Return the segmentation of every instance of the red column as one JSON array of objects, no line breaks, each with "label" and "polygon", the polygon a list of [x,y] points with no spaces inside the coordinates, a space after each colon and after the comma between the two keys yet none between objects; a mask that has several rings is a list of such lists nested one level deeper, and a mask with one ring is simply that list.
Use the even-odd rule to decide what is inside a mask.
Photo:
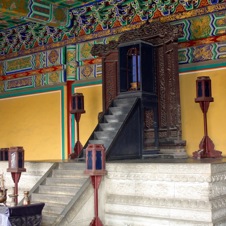
[{"label": "red column", "polygon": [[18,184],[21,176],[21,172],[11,172],[11,175],[13,180],[15,184],[14,193],[16,195],[15,200],[15,205],[19,204],[18,203]]},{"label": "red column", "polygon": [[103,175],[92,175],[94,176],[90,176],[91,180],[94,190],[94,208],[95,216],[90,224],[90,226],[103,226],[103,225],[98,215],[98,189],[101,182],[102,176]]},{"label": "red column", "polygon": [[71,103],[72,87],[72,83],[75,81],[67,81],[67,133],[68,141],[67,139],[68,147],[68,156],[73,152],[71,152],[73,149],[71,145],[72,145],[71,128],[72,130],[71,120],[71,116],[70,112],[71,108]]}]

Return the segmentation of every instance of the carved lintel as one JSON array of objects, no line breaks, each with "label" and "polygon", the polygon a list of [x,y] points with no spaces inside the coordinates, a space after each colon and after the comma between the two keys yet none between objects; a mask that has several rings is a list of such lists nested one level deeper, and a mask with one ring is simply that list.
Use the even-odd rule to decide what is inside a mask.
[{"label": "carved lintel", "polygon": [[109,51],[117,49],[118,45],[122,43],[133,41],[140,40],[146,41],[153,44],[157,46],[171,42],[176,41],[181,34],[180,35],[181,31],[178,28],[178,27],[170,25],[169,23],[162,23],[158,21],[152,23],[148,22],[143,24],[140,28],[123,33],[119,38],[118,42],[114,40],[109,42],[108,44],[95,44],[91,50],[91,54],[94,56],[101,56],[105,55]]},{"label": "carved lintel", "polygon": [[117,49],[117,48],[119,44],[117,41],[113,40],[111,41],[107,44],[96,44],[92,47],[91,52],[92,55],[95,56],[102,56],[109,52],[110,51]]},{"label": "carved lintel", "polygon": [[150,23],[149,22],[145,23],[138,29],[137,29],[127,32],[120,36],[119,41],[119,43],[122,43],[137,40],[142,40],[147,41],[153,44],[158,45],[165,43],[172,42],[176,40],[177,40],[180,35],[180,30],[175,26],[173,26],[168,23],[162,23],[158,21]]}]

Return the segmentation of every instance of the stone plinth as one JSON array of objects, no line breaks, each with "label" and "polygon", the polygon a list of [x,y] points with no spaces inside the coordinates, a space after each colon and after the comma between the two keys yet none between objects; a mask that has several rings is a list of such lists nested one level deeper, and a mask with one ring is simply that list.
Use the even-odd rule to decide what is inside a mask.
[{"label": "stone plinth", "polygon": [[105,225],[110,226],[159,226],[167,225],[174,226],[179,225],[184,226],[203,225],[207,226],[212,225],[216,226],[221,225],[226,225],[226,163],[223,162],[186,160],[166,162],[158,162],[156,160],[151,162],[146,161],[146,163],[142,162],[114,163],[107,164],[107,168],[108,174],[105,181],[106,192],[105,215]]},{"label": "stone plinth", "polygon": [[[226,226],[226,161],[222,160],[196,160],[174,159],[162,160],[154,159],[150,160],[146,159],[142,161],[126,161],[106,164],[107,175],[103,177],[99,190],[99,217],[105,226],[207,226]],[[83,226],[88,225],[94,217],[93,189],[90,182],[88,188],[80,190],[75,196],[77,202],[73,205],[68,205],[63,212],[61,221],[59,225],[72,226],[76,225]],[[25,163],[27,171],[22,174],[19,184],[19,191],[30,190],[45,172],[53,166],[53,163]],[[5,186],[10,189],[12,180],[10,174],[5,172],[7,166],[6,162],[2,162],[0,170],[5,173]]]}]

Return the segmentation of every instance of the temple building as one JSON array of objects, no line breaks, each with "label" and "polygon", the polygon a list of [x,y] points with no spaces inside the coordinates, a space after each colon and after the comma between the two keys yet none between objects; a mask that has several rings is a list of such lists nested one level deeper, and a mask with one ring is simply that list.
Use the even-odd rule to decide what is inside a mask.
[{"label": "temple building", "polygon": [[[42,213],[42,225],[99,226],[161,226],[165,225],[210,226],[226,225],[226,137],[226,122],[225,118],[226,100],[226,4],[224,0],[100,0],[96,1],[54,0],[1,0],[0,6],[0,169],[5,179],[4,187],[18,197],[18,207],[23,204],[24,191],[28,191],[31,203],[45,203]],[[14,185],[15,173],[19,173],[19,190],[11,189]],[[31,220],[39,224],[41,220],[40,216],[31,216]],[[20,157],[13,159],[14,149],[18,151]],[[18,162],[17,172],[13,170],[14,160]],[[6,204],[13,206],[8,197]],[[95,189],[99,189],[99,198],[97,194]],[[99,218],[98,213],[98,198],[99,200]],[[12,217],[11,222],[18,220]]]}]

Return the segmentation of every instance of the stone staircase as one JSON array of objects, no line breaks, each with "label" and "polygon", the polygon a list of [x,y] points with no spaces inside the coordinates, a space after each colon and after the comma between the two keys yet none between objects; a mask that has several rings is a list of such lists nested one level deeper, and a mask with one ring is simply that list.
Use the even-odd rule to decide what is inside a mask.
[{"label": "stone staircase", "polygon": [[106,150],[107,151],[115,137],[117,133],[120,129],[122,127],[123,123],[125,120],[136,100],[136,98],[128,98],[126,99],[115,99],[112,104],[112,105],[104,116],[103,121],[99,123],[88,141],[88,144],[102,144],[105,146]]},{"label": "stone staircase", "polygon": [[[113,100],[110,106],[100,120],[99,123],[84,146],[84,150],[87,148],[88,144],[103,144],[106,150],[106,159],[110,160],[131,159],[138,158],[187,158],[186,150],[182,144],[181,146],[175,141],[174,145],[163,147],[160,148],[155,142],[155,135],[146,135],[151,131],[154,134],[154,128],[148,129],[143,130],[144,124],[142,117],[143,117],[144,112],[139,113],[139,104],[137,104],[139,99],[141,100],[141,98],[136,96],[122,97],[124,98],[119,97]],[[115,153],[116,149],[119,149],[124,152],[123,154]],[[138,138],[139,134],[139,130],[141,130],[142,136],[140,139]],[[112,152],[115,155],[112,157],[107,155]],[[130,126],[125,129],[125,125],[128,125],[130,122]],[[82,157],[85,158],[85,150]],[[123,137],[121,140],[117,139],[119,137]],[[131,135],[134,131],[135,136]],[[141,101],[141,108],[142,108],[143,104]],[[135,149],[141,149],[136,152]],[[139,121],[135,118],[138,117],[140,121]],[[128,141],[124,142],[126,138]],[[138,143],[142,146],[137,145]],[[124,132],[120,131],[124,130]],[[132,150],[131,148],[135,148]]]},{"label": "stone staircase", "polygon": [[[84,158],[80,158],[80,159],[69,162],[55,163],[45,174],[30,191],[31,199],[31,203],[37,203],[44,202],[45,206],[42,213],[43,220],[42,221],[42,226],[61,225],[72,206],[75,206],[77,201],[90,185],[89,176],[84,174],[85,166]],[[114,140],[116,135],[122,128],[125,121],[138,98],[129,98],[127,99],[115,99],[112,105],[103,117],[103,119],[97,126],[87,143],[98,144],[105,144],[106,152]]]},{"label": "stone staircase", "polygon": [[[100,119],[98,124],[89,138],[87,142],[84,146],[84,151],[88,146],[90,144],[103,144],[106,150],[106,160],[115,160],[133,158],[140,158],[142,153],[141,147],[142,143],[141,126],[142,128],[141,117],[141,102],[139,98],[135,97],[129,97],[127,98],[118,98],[114,99],[111,105]],[[85,152],[83,152],[83,157],[85,156]]]},{"label": "stone staircase", "polygon": [[43,210],[43,215],[42,226],[58,225],[57,221],[58,223],[63,218],[66,213],[65,209],[70,209],[70,205],[75,202],[77,197],[76,194],[80,192],[86,188],[90,182],[89,176],[84,174],[85,167],[85,163],[75,162],[70,163],[55,163],[52,169],[47,172],[46,174],[31,191],[31,202],[34,203],[44,202],[45,206]]}]

